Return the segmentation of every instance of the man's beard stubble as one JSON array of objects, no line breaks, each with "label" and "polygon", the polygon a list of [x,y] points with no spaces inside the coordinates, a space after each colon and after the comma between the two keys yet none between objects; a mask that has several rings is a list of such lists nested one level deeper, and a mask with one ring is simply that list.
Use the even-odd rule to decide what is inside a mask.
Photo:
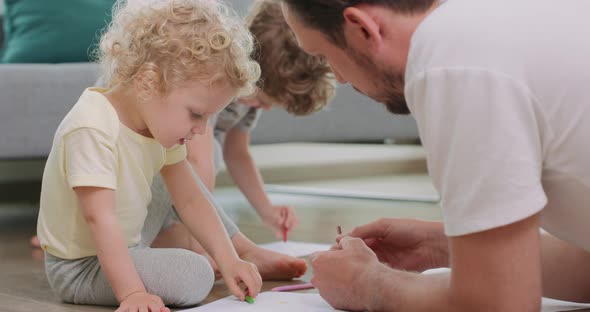
[{"label": "man's beard stubble", "polygon": [[[386,109],[393,114],[406,115],[411,114],[405,98],[404,91],[405,80],[403,72],[396,72],[392,70],[387,70],[387,68],[380,68],[375,63],[371,62],[369,58],[350,46],[347,49],[351,56],[359,66],[361,68],[366,68],[370,75],[370,77],[374,77],[371,82],[374,86],[376,90],[378,90],[376,94],[365,94],[370,98],[385,105]],[[361,93],[357,88],[353,88]]]},{"label": "man's beard stubble", "polygon": [[384,76],[383,83],[386,85],[383,89],[383,101],[381,101],[386,107],[388,111],[394,114],[405,115],[411,114],[404,94],[404,89],[405,83],[403,74],[382,73]]}]

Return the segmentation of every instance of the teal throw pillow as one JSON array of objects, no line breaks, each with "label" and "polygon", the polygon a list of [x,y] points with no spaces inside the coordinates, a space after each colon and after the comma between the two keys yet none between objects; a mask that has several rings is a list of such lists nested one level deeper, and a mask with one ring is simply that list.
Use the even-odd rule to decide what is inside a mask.
[{"label": "teal throw pillow", "polygon": [[88,62],[91,58],[92,52],[96,47],[100,33],[111,20],[111,11],[115,0],[4,0],[5,9],[4,16],[4,44],[0,53],[2,63],[52,63],[75,62]]}]

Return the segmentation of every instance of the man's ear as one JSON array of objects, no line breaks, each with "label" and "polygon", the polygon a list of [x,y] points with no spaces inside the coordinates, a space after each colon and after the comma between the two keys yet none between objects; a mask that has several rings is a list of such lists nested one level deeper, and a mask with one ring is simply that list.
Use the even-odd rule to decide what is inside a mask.
[{"label": "man's ear", "polygon": [[374,18],[370,15],[368,11],[361,8],[353,7],[348,7],[343,11],[344,23],[343,27],[344,35],[348,44],[356,47],[357,48],[367,47],[370,49],[376,49],[382,44],[383,38],[380,30],[380,26]]}]

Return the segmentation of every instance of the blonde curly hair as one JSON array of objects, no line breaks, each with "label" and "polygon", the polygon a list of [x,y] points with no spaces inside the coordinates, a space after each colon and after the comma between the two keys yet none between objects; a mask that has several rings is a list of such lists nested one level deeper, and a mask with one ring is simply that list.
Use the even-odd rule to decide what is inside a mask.
[{"label": "blonde curly hair", "polygon": [[98,58],[105,74],[105,81],[109,87],[120,84],[129,86],[139,74],[148,89],[157,91],[160,95],[164,95],[172,88],[187,82],[197,80],[210,83],[229,83],[236,91],[236,97],[253,93],[260,74],[259,65],[250,58],[253,50],[253,40],[251,35],[236,16],[219,1],[209,0],[148,0],[134,1],[118,0],[113,7],[113,20],[101,38]]},{"label": "blonde curly hair", "polygon": [[246,21],[250,31],[254,36],[256,41],[256,51],[253,57],[261,66],[261,79],[259,83],[259,88],[270,97],[285,107],[288,112],[295,115],[308,115],[320,110],[327,105],[335,93],[336,80],[327,62],[322,58],[308,55],[299,47],[296,37],[286,22],[283,15],[280,2],[271,0],[258,0],[251,9]]}]

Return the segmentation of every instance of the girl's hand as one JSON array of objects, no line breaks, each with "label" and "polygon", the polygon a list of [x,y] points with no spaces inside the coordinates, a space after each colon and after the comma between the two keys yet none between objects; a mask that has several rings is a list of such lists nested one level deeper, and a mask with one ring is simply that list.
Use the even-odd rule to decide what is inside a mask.
[{"label": "girl's hand", "polygon": [[[248,295],[254,299],[260,291],[262,284],[262,279],[255,264],[238,259],[236,261],[230,262],[221,269],[222,276],[230,292],[241,300],[245,300],[245,295]],[[242,282],[245,287],[242,287]]]},{"label": "girl's hand", "polygon": [[119,308],[114,312],[142,312],[146,311],[151,312],[170,312],[170,309],[167,308],[160,297],[142,291],[133,293],[125,298],[120,304]]},{"label": "girl's hand", "polygon": [[288,232],[292,230],[298,223],[298,219],[296,216],[293,208],[289,206],[281,205],[276,206],[272,205],[262,211],[261,216],[262,220],[265,224],[271,228],[277,238],[282,238],[284,229]]}]

